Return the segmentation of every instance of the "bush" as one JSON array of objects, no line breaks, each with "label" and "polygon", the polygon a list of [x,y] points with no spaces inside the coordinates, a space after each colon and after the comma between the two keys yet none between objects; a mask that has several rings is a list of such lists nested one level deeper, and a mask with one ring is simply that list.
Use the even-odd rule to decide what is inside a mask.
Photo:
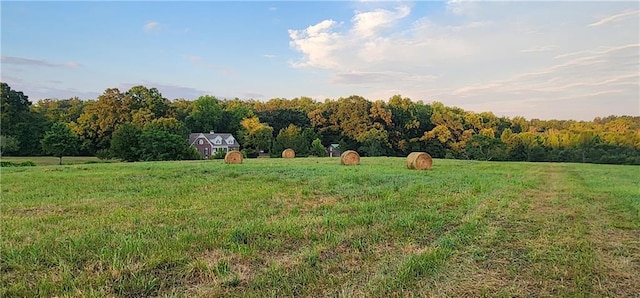
[{"label": "bush", "polygon": [[218,150],[209,158],[212,159],[224,159],[226,155],[227,152],[223,150]]},{"label": "bush", "polygon": [[100,160],[104,160],[111,159],[111,152],[107,149],[101,149],[96,152],[96,157],[100,159]]},{"label": "bush", "polygon": [[241,152],[245,158],[256,158],[259,156],[259,152],[257,150],[245,148],[246,149],[242,149]]},{"label": "bush", "polygon": [[8,161],[0,161],[0,167],[19,167],[32,166],[36,166],[36,164],[32,161],[26,161],[19,163],[12,162]]}]

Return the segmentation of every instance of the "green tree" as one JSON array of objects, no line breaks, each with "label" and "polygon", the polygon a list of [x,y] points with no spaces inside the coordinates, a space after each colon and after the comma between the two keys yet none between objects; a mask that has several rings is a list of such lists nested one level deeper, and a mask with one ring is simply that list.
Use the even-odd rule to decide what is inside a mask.
[{"label": "green tree", "polygon": [[374,127],[359,135],[358,141],[363,145],[359,147],[359,151],[363,152],[367,156],[380,156],[385,155],[388,149],[389,149],[388,134],[385,129],[379,128]]},{"label": "green tree", "polygon": [[135,113],[136,111],[143,110],[152,115],[151,120],[169,116],[170,106],[170,102],[162,96],[158,89],[154,88],[149,88],[139,85],[140,86],[135,86],[129,89],[125,94],[129,104],[129,108],[132,113]]},{"label": "green tree", "polygon": [[44,99],[37,102],[34,106],[34,111],[44,116],[52,122],[61,122],[66,123],[77,122],[77,120],[83,112],[86,102],[76,97],[60,100],[58,99]]},{"label": "green tree", "polygon": [[182,99],[176,99],[169,103],[169,117],[173,117],[182,122],[185,122],[186,118],[193,112],[194,103],[195,102],[180,98]]},{"label": "green tree", "polygon": [[222,102],[222,107],[223,111],[219,123],[216,127],[216,129],[222,132],[227,132],[236,135],[242,130],[241,121],[246,118],[252,117],[254,113],[251,106],[247,103],[243,102],[239,99],[236,98],[232,100],[226,100]]},{"label": "green tree", "polygon": [[15,137],[9,136],[0,135],[0,157],[5,154],[15,152],[19,150],[19,142]]},{"label": "green tree", "polygon": [[271,147],[272,143],[273,128],[270,126],[260,122],[258,117],[254,117],[246,118],[241,121],[242,131],[241,129],[240,137],[243,141],[243,147],[248,148],[253,148],[258,154],[262,150],[267,150]]},{"label": "green tree", "polygon": [[261,122],[265,123],[273,128],[274,132],[278,132],[282,129],[287,127],[292,124],[298,127],[305,128],[310,127],[310,123],[309,119],[305,113],[301,111],[297,110],[289,109],[277,109],[275,110],[271,110],[256,112],[256,116],[257,115]]},{"label": "green tree", "polygon": [[479,160],[485,160],[487,161],[495,159],[499,160],[504,159],[506,148],[505,144],[500,141],[500,139],[496,139],[485,135],[479,134],[475,134],[466,144],[466,152],[469,158]]},{"label": "green tree", "polygon": [[113,134],[111,141],[110,150],[110,155],[123,161],[131,162],[140,160],[140,146],[139,141],[141,136],[142,130],[140,127],[131,123],[126,123],[119,126]]},{"label": "green tree", "polygon": [[327,156],[326,149],[322,144],[321,140],[319,138],[315,138],[311,144],[310,150],[310,155],[318,157],[325,157]]},{"label": "green tree", "polygon": [[150,127],[155,127],[166,131],[170,133],[178,135],[186,138],[189,136],[189,132],[188,128],[184,124],[184,123],[174,118],[159,118],[153,120],[145,126],[145,128]]},{"label": "green tree", "polygon": [[290,148],[296,152],[296,156],[305,156],[308,152],[309,143],[305,137],[302,133],[302,129],[292,124],[287,127],[288,128],[281,129],[273,143],[272,151],[270,152],[272,157],[280,157],[281,152],[285,149]]},{"label": "green tree", "polygon": [[191,114],[185,118],[185,123],[190,132],[208,132],[217,129],[219,126],[223,111],[219,103],[218,99],[213,96],[207,95],[198,98],[194,103],[193,110]]},{"label": "green tree", "polygon": [[59,157],[59,164],[62,165],[62,159],[64,155],[69,156],[77,153],[78,149],[78,137],[67,125],[61,122],[57,122],[52,125],[50,130],[46,132],[44,137],[41,142],[44,152]]},{"label": "green tree", "polygon": [[110,147],[111,138],[117,127],[121,124],[131,122],[132,118],[129,99],[128,101],[125,94],[121,93],[117,88],[109,88],[94,102],[88,103],[74,128],[76,132],[83,140],[83,149],[92,154],[101,149],[106,149]]},{"label": "green tree", "polygon": [[0,126],[3,135],[14,137],[20,143],[19,150],[15,153],[18,155],[38,155],[42,154],[42,149],[40,141],[51,124],[46,117],[32,110],[32,104],[23,92],[12,90],[8,84],[2,82],[0,85]]},{"label": "green tree", "polygon": [[195,159],[199,159],[200,155],[193,147],[189,146],[187,139],[159,128],[151,126],[143,129],[139,139],[140,153],[140,159],[146,161],[161,161],[172,160]]}]

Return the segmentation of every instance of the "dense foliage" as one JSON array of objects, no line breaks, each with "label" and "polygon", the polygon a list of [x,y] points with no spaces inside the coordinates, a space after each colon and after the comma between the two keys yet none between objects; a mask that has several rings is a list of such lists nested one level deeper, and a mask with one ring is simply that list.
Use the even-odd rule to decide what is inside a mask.
[{"label": "dense foliage", "polygon": [[7,84],[2,83],[2,154],[41,155],[47,152],[41,145],[41,140],[54,123],[61,122],[69,126],[79,139],[78,154],[108,156],[130,161],[179,159],[194,158],[193,151],[186,150],[188,133],[214,131],[231,133],[238,138],[243,150],[256,154],[263,151],[277,157],[284,148],[294,148],[297,157],[321,154],[320,147],[314,140],[318,139],[324,148],[332,144],[339,144],[342,150],[356,150],[365,156],[404,156],[413,151],[425,151],[437,158],[524,161],[544,161],[631,164],[640,164],[640,117],[624,116],[610,116],[589,121],[525,119],[521,117],[499,117],[490,112],[473,112],[435,102],[429,104],[396,95],[385,101],[370,101],[358,95],[320,102],[305,97],[290,99],[275,98],[265,102],[235,99],[223,100],[207,95],[194,100],[178,99],[168,100],[155,88],[136,86],[125,92],[110,87],[95,100],[65,99],[46,99],[32,104],[22,92],[12,90]]}]

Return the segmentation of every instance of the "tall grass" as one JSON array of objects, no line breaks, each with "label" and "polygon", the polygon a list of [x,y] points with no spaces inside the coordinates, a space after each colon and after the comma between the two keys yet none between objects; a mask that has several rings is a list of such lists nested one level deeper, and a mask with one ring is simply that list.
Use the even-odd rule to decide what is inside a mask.
[{"label": "tall grass", "polygon": [[569,164],[498,163],[448,160],[436,160],[431,171],[407,170],[402,158],[363,158],[360,166],[339,166],[339,159],[322,158],[248,159],[241,165],[226,165],[220,160],[202,161],[96,164],[2,169],[2,235],[0,296],[408,296],[634,296],[640,283],[639,245],[640,223],[640,178],[637,167]]}]

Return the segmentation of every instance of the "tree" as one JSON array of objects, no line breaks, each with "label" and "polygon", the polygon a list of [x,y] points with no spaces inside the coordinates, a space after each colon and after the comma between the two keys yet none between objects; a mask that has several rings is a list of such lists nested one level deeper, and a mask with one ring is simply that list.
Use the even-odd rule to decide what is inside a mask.
[{"label": "tree", "polygon": [[151,120],[169,116],[170,102],[165,98],[162,95],[156,88],[149,88],[140,85],[138,86],[134,86],[125,93],[129,108],[132,113],[133,114],[142,110],[151,115]]},{"label": "tree", "polygon": [[256,116],[257,115],[261,122],[265,123],[273,128],[274,132],[278,132],[282,129],[287,127],[288,125],[292,124],[298,127],[305,128],[310,127],[310,120],[304,112],[298,110],[288,109],[277,109],[275,110],[271,110],[256,112]]},{"label": "tree", "polygon": [[184,160],[182,159],[199,159],[200,155],[193,147],[189,146],[188,142],[185,138],[156,127],[151,126],[143,129],[139,139],[140,153],[140,160],[149,161]]},{"label": "tree", "polygon": [[477,134],[472,137],[466,144],[466,152],[470,159],[484,160],[488,161],[494,159],[500,159],[504,157],[506,145],[499,140],[482,134]]},{"label": "tree", "polygon": [[281,129],[273,143],[272,151],[270,152],[272,157],[278,157],[283,150],[289,148],[293,149],[296,153],[296,156],[305,156],[308,152],[309,143],[305,137],[302,133],[302,129],[292,124],[287,127],[288,128]]},{"label": "tree", "polygon": [[222,102],[222,106],[223,110],[221,118],[217,127],[216,125],[216,129],[222,132],[226,132],[237,135],[239,134],[240,130],[242,130],[241,121],[246,118],[251,117],[255,114],[254,113],[250,105],[241,101],[236,98],[232,100],[226,100]]},{"label": "tree", "polygon": [[258,117],[254,117],[246,118],[241,121],[242,129],[240,135],[243,141],[243,147],[248,148],[253,148],[258,153],[262,150],[268,150],[271,146],[273,131],[272,127],[260,122]]},{"label": "tree", "polygon": [[112,136],[116,129],[121,124],[131,122],[132,118],[130,104],[125,94],[121,93],[117,88],[109,88],[94,102],[87,104],[82,115],[78,118],[77,125],[74,127],[77,134],[84,140],[87,140],[83,144],[85,150],[93,154],[98,150],[109,148]]},{"label": "tree", "polygon": [[57,122],[52,125],[50,130],[46,132],[44,137],[41,142],[44,152],[59,157],[59,164],[62,165],[62,157],[65,155],[72,155],[77,153],[78,149],[78,137],[67,125],[61,122]]},{"label": "tree", "polygon": [[15,137],[9,136],[0,135],[0,157],[5,154],[15,152],[19,150],[19,142]]},{"label": "tree", "polygon": [[140,127],[130,123],[126,123],[119,126],[113,134],[111,141],[110,148],[111,156],[115,157],[124,161],[131,162],[140,160],[140,146],[139,141],[142,131]]},{"label": "tree", "polygon": [[184,123],[174,118],[159,118],[153,120],[145,126],[145,128],[150,127],[155,127],[167,131],[167,132],[181,136],[187,139],[189,135],[189,131],[184,124]]},{"label": "tree", "polygon": [[380,156],[385,155],[389,147],[388,134],[386,130],[379,128],[374,127],[359,135],[358,140],[362,145],[358,150],[362,152],[367,156]]},{"label": "tree", "polygon": [[60,100],[58,99],[46,99],[38,101],[34,106],[34,111],[44,116],[52,122],[62,122],[67,123],[76,122],[82,113],[86,102],[76,97]]},{"label": "tree", "polygon": [[198,98],[194,103],[193,110],[191,114],[185,118],[185,125],[189,128],[190,132],[208,132],[218,128],[222,117],[222,111],[218,99],[213,96],[207,95]]},{"label": "tree", "polygon": [[325,147],[322,144],[321,140],[319,138],[315,138],[311,144],[310,151],[310,155],[320,157],[326,157],[327,155]]},{"label": "tree", "polygon": [[50,121],[44,116],[32,110],[32,105],[27,96],[20,91],[12,90],[7,83],[0,83],[0,126],[3,135],[14,137],[20,144],[19,149],[16,153],[19,155],[38,155],[42,154],[42,148],[40,142],[46,130],[50,128]]}]

